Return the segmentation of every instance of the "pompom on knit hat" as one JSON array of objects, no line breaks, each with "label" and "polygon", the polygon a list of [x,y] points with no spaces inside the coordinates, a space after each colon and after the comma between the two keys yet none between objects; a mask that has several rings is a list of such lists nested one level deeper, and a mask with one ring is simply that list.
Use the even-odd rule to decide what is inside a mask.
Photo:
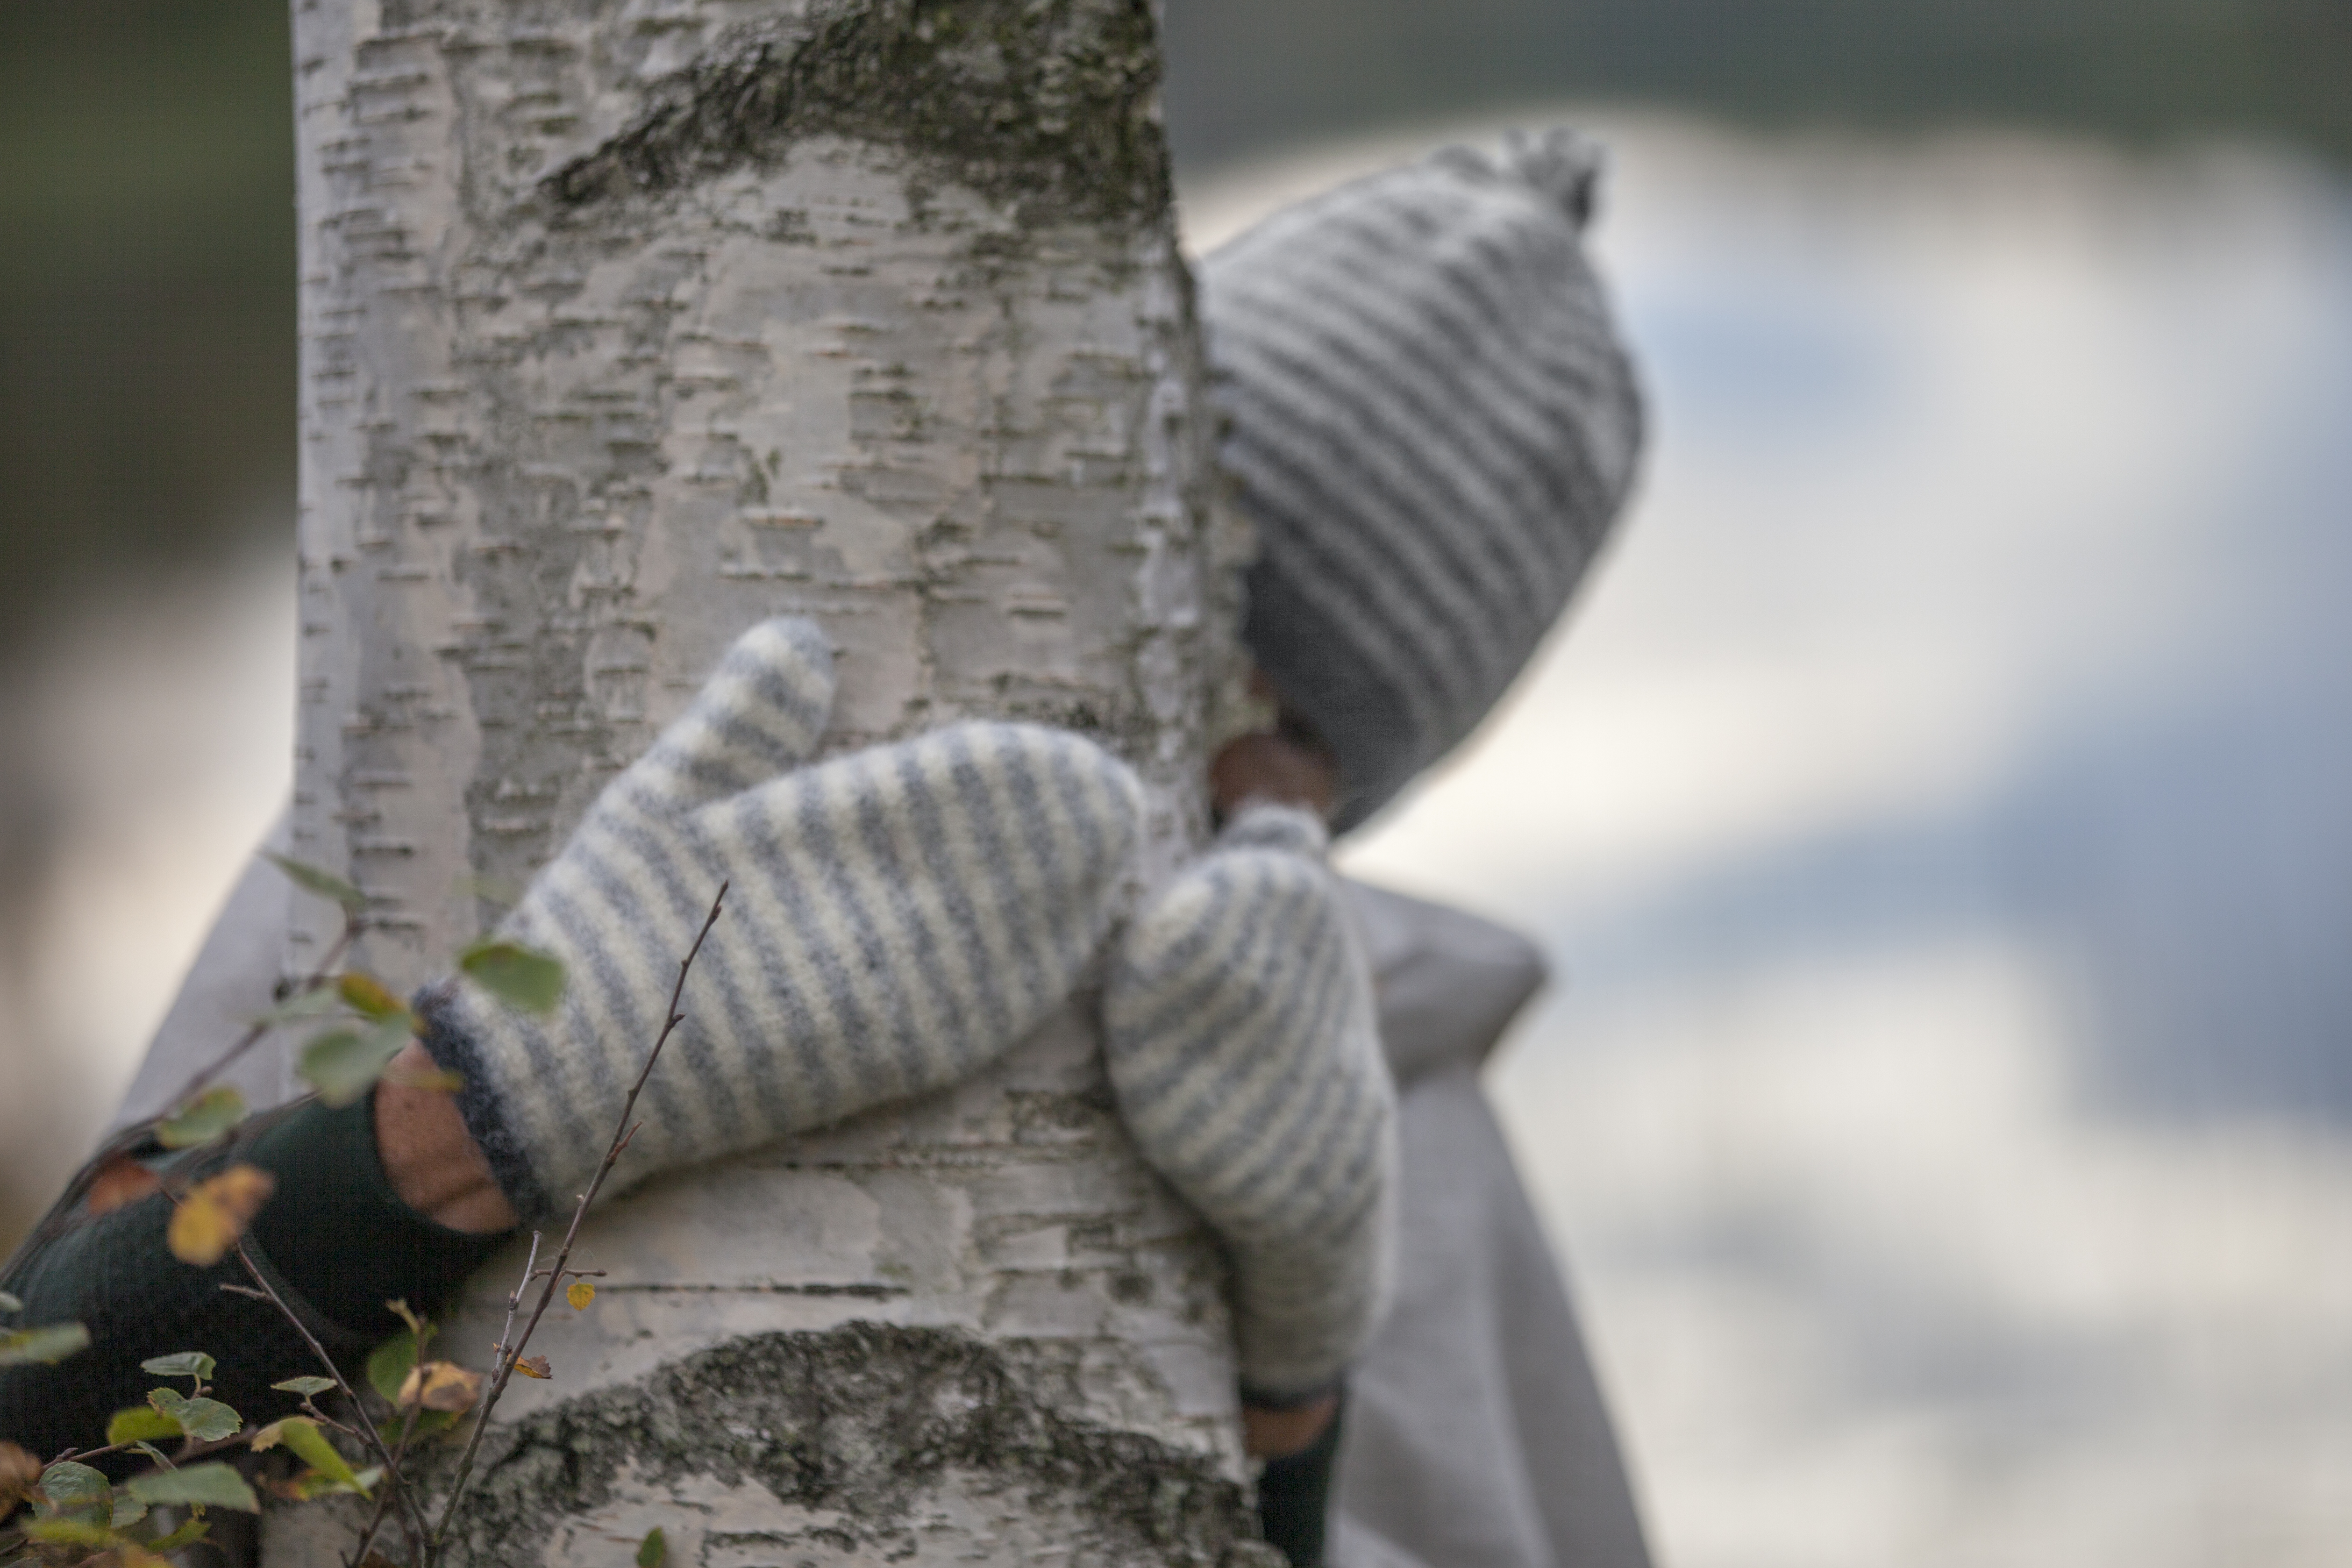
[{"label": "pompom on knit hat", "polygon": [[1454,146],[1412,165],[1365,177],[1278,212],[1203,259],[1201,305],[1220,406],[1229,418],[1221,460],[1261,546],[1249,574],[1244,640],[1286,705],[1312,724],[1338,758],[1341,829],[1356,826],[1466,735],[1500,697],[1560,612],[1606,536],[1632,482],[1643,433],[1642,405],[1631,365],[1582,244],[1601,163],[1595,144],[1565,129],[1511,135],[1498,154]]}]

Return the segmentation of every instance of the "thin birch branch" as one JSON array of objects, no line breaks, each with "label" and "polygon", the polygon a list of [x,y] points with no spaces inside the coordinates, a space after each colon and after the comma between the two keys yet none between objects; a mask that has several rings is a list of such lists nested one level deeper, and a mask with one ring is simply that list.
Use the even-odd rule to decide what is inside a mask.
[{"label": "thin birch branch", "polygon": [[410,1538],[412,1563],[423,1563],[419,1538],[425,1523],[403,1485],[395,1459],[365,1415],[365,1408],[333,1359],[261,1272],[240,1237],[235,1245],[236,1256],[256,1286],[296,1331],[360,1418],[358,1429],[365,1446],[383,1469],[383,1484],[399,1494],[404,1534]]},{"label": "thin birch branch", "polygon": [[392,1447],[389,1457],[393,1468],[387,1470],[381,1483],[373,1511],[358,1542],[349,1553],[348,1562],[355,1565],[364,1563],[370,1547],[380,1530],[395,1493],[402,1489],[404,1478],[397,1468],[404,1458],[423,1407],[420,1401],[406,1413],[398,1440]]},{"label": "thin birch branch", "polygon": [[[501,1333],[503,1350],[485,1394],[431,1543],[436,1556],[461,1504],[491,1412],[506,1388],[525,1348],[568,1273],[566,1267],[585,1214],[636,1130],[630,1121],[634,1107],[667,1043],[683,1018],[680,1008],[684,986],[693,963],[721,913],[729,884],[722,881],[704,923],[680,965],[664,1024],[625,1099],[604,1157],[586,1190],[580,1194],[560,1250],[545,1273],[547,1281],[519,1339],[508,1346]],[[537,1272],[527,1263],[525,1283]],[[535,1261],[538,1242],[535,1232],[532,1257]]]}]

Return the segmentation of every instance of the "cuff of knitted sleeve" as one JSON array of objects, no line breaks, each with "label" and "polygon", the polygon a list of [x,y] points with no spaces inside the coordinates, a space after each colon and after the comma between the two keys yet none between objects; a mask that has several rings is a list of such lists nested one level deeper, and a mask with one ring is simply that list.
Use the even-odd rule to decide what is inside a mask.
[{"label": "cuff of knitted sleeve", "polygon": [[254,1221],[253,1237],[288,1284],[326,1320],[373,1343],[402,1326],[385,1303],[402,1298],[419,1312],[431,1312],[502,1244],[505,1235],[461,1233],[433,1221],[400,1199],[381,1163],[372,1094],[339,1110],[314,1103],[299,1109],[257,1138],[250,1158],[278,1177],[276,1193]]},{"label": "cuff of knitted sleeve", "polygon": [[1216,837],[1216,847],[1221,849],[1268,848],[1292,853],[1321,863],[1327,857],[1329,846],[1329,830],[1316,813],[1300,806],[1258,798],[1243,802]]},{"label": "cuff of knitted sleeve", "polygon": [[1324,1563],[1333,1475],[1345,1411],[1344,1390],[1341,1402],[1323,1433],[1306,1450],[1265,1462],[1257,1484],[1261,1530],[1268,1542],[1281,1552],[1294,1568],[1317,1568]]},{"label": "cuff of knitted sleeve", "polygon": [[525,1225],[543,1221],[556,1212],[495,1089],[481,1044],[467,1020],[456,981],[448,980],[417,992],[412,1005],[420,1024],[419,1039],[438,1067],[461,1079],[455,1098],[466,1128],[485,1157],[500,1189]]}]

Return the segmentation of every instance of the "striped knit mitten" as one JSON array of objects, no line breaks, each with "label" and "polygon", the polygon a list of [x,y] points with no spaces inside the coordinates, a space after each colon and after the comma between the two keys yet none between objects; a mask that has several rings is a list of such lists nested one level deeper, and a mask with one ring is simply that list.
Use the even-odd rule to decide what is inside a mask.
[{"label": "striped knit mitten", "polygon": [[1223,1242],[1233,1264],[1236,1329],[1245,1396],[1262,1405],[1297,1403],[1328,1390],[1375,1328],[1390,1284],[1395,1148],[1393,1087],[1379,1051],[1369,974],[1336,883],[1323,862],[1328,839],[1320,822],[1295,807],[1246,805],[1207,854],[1183,869],[1125,934],[1107,984],[1105,1008],[1110,1079],[1141,1153],[1200,1212]]},{"label": "striped knit mitten", "polygon": [[563,960],[571,979],[554,1015],[524,1016],[451,981],[425,998],[428,1049],[463,1079],[459,1107],[510,1201],[528,1223],[570,1208],[601,1161],[627,1089],[661,1026],[677,970],[722,879],[732,890],[685,988],[682,1024],[638,1102],[644,1124],[606,1192],[663,1168],[717,1157],[958,1080],[1021,1039],[1066,998],[1118,910],[1141,823],[1140,789],[1126,766],[1089,742],[1059,730],[971,721],[794,771],[825,729],[833,689],[829,647],[808,622],[773,619],[742,637],[681,719],[600,796],[562,851],[541,870],[499,931]]}]

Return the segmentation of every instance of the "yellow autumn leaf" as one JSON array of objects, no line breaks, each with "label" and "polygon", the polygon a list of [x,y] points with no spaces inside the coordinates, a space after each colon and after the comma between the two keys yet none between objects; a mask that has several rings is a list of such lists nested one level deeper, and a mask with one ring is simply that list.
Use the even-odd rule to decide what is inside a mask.
[{"label": "yellow autumn leaf", "polygon": [[274,1191],[275,1180],[268,1173],[248,1164],[237,1164],[197,1184],[182,1201],[170,1224],[166,1240],[172,1253],[183,1261],[201,1268],[215,1264],[236,1244],[247,1225]]},{"label": "yellow autumn leaf", "polygon": [[551,1379],[551,1370],[548,1360],[544,1355],[520,1357],[515,1363],[515,1370],[529,1378],[541,1380]]},{"label": "yellow autumn leaf", "polygon": [[596,1292],[593,1284],[584,1279],[576,1279],[566,1289],[566,1300],[574,1310],[584,1310],[593,1300]]},{"label": "yellow autumn leaf", "polygon": [[348,972],[338,978],[337,990],[341,999],[355,1010],[371,1018],[380,1018],[406,1016],[407,1008],[381,982],[364,973]]}]

